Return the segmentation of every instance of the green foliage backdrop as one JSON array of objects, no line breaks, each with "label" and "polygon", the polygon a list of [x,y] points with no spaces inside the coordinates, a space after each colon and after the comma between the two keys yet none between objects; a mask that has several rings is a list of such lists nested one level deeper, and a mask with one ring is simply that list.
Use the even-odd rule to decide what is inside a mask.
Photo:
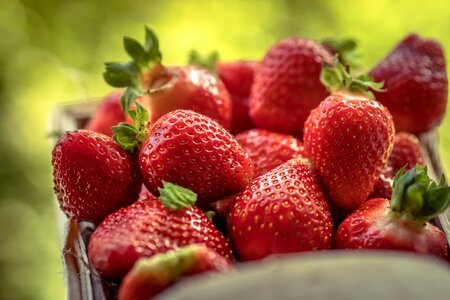
[{"label": "green foliage backdrop", "polygon": [[[398,1],[379,0],[375,1],[308,1],[281,0],[264,1],[236,0],[220,1],[162,0],[158,1],[142,0],[125,1],[115,0],[21,0],[0,0],[0,261],[0,299],[62,299],[64,295],[63,277],[60,265],[60,246],[56,229],[55,204],[52,195],[50,156],[51,149],[47,137],[49,114],[58,103],[102,96],[110,90],[101,77],[104,60],[124,60],[121,42],[123,34],[142,38],[145,23],[158,31],[164,55],[164,62],[168,64],[186,64],[187,51],[195,48],[204,53],[217,49],[225,60],[244,58],[260,59],[271,44],[283,37],[297,35],[318,39],[331,36],[342,37],[353,37],[359,40],[365,66],[370,68],[407,33],[414,32],[440,40],[445,46],[448,58],[450,53],[450,8],[447,0],[433,1],[406,0]],[[450,120],[448,116],[441,127],[441,151],[446,169],[450,171]]]}]

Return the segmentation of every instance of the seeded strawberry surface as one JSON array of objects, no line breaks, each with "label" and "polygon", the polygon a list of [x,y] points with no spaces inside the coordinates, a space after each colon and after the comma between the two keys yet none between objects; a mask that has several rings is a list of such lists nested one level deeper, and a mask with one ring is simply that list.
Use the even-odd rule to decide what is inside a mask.
[{"label": "seeded strawberry surface", "polygon": [[320,74],[323,61],[331,63],[333,59],[330,53],[320,44],[310,40],[299,38],[289,38],[281,41],[269,49],[256,73],[250,103],[250,115],[255,125],[259,128],[302,137],[302,129],[310,111],[318,105],[329,94],[326,88],[320,81]]},{"label": "seeded strawberry surface", "polygon": [[151,112],[150,123],[154,123],[163,115],[177,109],[185,109],[192,110],[209,117],[216,121],[224,127],[228,129],[231,123],[231,100],[228,92],[221,80],[208,71],[192,66],[185,67],[166,67],[159,71],[146,76],[144,86],[151,91],[148,97],[149,108]]},{"label": "seeded strawberry surface", "polygon": [[110,138],[102,134],[86,130],[80,130],[66,133],[54,147],[52,155],[54,189],[61,208],[68,216],[80,220],[98,222],[111,213],[122,207],[126,206],[137,200],[139,190],[141,183],[138,167],[134,158],[120,147]]},{"label": "seeded strawberry surface", "polygon": [[425,165],[425,160],[421,148],[420,141],[414,135],[407,133],[402,132],[395,135],[394,146],[391,154],[389,158],[389,162],[392,166],[394,173],[398,172],[402,167],[406,167],[407,170],[415,166],[416,164]]},{"label": "seeded strawberry surface", "polygon": [[144,182],[151,193],[158,194],[157,188],[162,186],[162,180],[170,182],[190,189],[198,195],[198,205],[203,206],[238,192],[245,188],[253,176],[253,164],[243,149],[227,131],[211,119],[191,111],[177,110],[162,117],[150,130],[149,135],[141,148],[139,156],[139,164],[144,178]]},{"label": "seeded strawberry surface", "polygon": [[268,131],[260,129],[253,129],[241,133],[236,136],[236,140],[243,148],[246,151],[253,163],[255,168],[255,176],[261,175],[271,170],[285,162],[293,158],[296,158],[304,156],[304,147],[301,141],[292,136]]},{"label": "seeded strawberry surface", "polygon": [[229,233],[236,252],[240,260],[251,260],[260,259],[270,254],[298,252],[305,251],[326,249],[330,248],[333,229],[332,221],[327,201],[307,161],[294,159],[283,164],[271,171],[255,179],[237,198],[229,216]]},{"label": "seeded strawberry surface", "polygon": [[379,198],[370,200],[363,204],[357,211],[352,214],[340,225],[336,234],[336,247],[342,249],[389,249],[431,254],[443,258],[447,258],[448,244],[444,233],[432,224],[428,223],[418,228],[411,225],[411,223],[398,218],[393,218],[389,216],[389,200]]},{"label": "seeded strawberry surface", "polygon": [[364,97],[335,94],[327,98],[315,109],[311,113],[305,125],[304,134],[305,149],[316,168],[317,172],[327,187],[333,203],[342,208],[350,210],[355,208],[365,201],[372,190],[375,182],[385,165],[392,150],[394,138],[394,127],[392,118],[387,109],[377,102]]},{"label": "seeded strawberry surface", "polygon": [[142,257],[147,257],[186,245],[197,243],[204,244],[226,258],[231,259],[232,255],[228,243],[222,235],[198,208],[194,206],[185,209],[173,210],[165,207],[162,202],[149,193],[131,206],[122,209],[108,216],[97,228],[92,236],[89,244],[88,255],[92,264],[101,275],[114,279],[121,279],[132,267],[136,260]]}]

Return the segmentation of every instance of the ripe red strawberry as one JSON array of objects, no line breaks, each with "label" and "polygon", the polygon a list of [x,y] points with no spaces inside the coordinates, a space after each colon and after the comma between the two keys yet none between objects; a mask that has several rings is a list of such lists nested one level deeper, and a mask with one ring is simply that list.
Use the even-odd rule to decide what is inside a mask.
[{"label": "ripe red strawberry", "polygon": [[330,248],[333,229],[331,215],[325,197],[307,160],[303,159],[292,159],[269,172],[256,178],[238,197],[229,215],[229,227],[230,237],[237,255],[242,261],[259,259],[272,254],[326,249]]},{"label": "ripe red strawberry", "polygon": [[254,127],[249,114],[249,99],[254,79],[254,73],[259,66],[259,62],[253,61],[243,60],[231,62],[218,62],[220,56],[216,50],[205,57],[201,56],[197,51],[191,51],[189,57],[189,64],[210,70],[211,72],[216,73],[223,82],[230,95],[232,103],[232,119],[230,133],[235,134],[250,129]]},{"label": "ripe red strawberry", "polygon": [[363,204],[357,211],[353,213],[339,226],[336,236],[336,247],[343,249],[386,249],[406,251],[435,255],[444,259],[448,258],[448,242],[444,233],[439,229],[428,222],[449,206],[450,188],[446,185],[444,176],[438,185],[429,179],[425,168],[419,165],[404,174],[402,170],[396,176],[393,189],[393,195],[391,200],[379,198],[370,200]]},{"label": "ripe red strawberry", "polygon": [[305,149],[315,166],[317,173],[324,183],[334,204],[343,209],[350,210],[355,208],[365,201],[372,190],[375,182],[385,165],[392,150],[394,139],[394,126],[392,117],[384,106],[361,93],[368,87],[380,88],[377,84],[365,81],[367,77],[352,78],[341,64],[337,64],[335,69],[324,68],[323,78],[331,80],[330,84],[335,88],[341,89],[325,99],[317,108],[312,111],[305,124],[304,133],[304,143]]},{"label": "ripe red strawberry", "polygon": [[[154,195],[158,195],[158,188],[162,186],[162,181],[168,181],[193,190],[198,196],[198,205],[204,209],[208,209],[208,204],[241,191],[251,180],[254,172],[252,163],[248,156],[232,135],[214,121],[207,117],[191,111],[179,110],[169,113],[162,117],[146,133],[145,113],[139,105],[139,111],[132,111],[140,129],[136,129],[126,124],[113,129],[118,133],[114,137],[125,149],[132,149],[141,143],[139,157],[139,166],[146,186]],[[129,135],[129,130],[133,131],[134,137]]]},{"label": "ripe red strawberry", "polygon": [[425,165],[425,161],[421,149],[420,141],[412,134],[402,132],[395,135],[394,146],[388,160],[387,164],[380,175],[374,186],[374,188],[369,198],[390,198],[392,194],[392,183],[395,175],[403,166],[407,170],[415,166],[416,164]]},{"label": "ripe red strawberry", "polygon": [[320,81],[320,73],[323,62],[331,63],[333,59],[332,55],[320,44],[310,40],[295,37],[282,40],[269,49],[256,73],[250,101],[250,115],[255,125],[260,128],[302,137],[302,129],[310,111],[314,108],[329,94],[326,88]]},{"label": "ripe red strawberry", "polygon": [[198,68],[194,66],[188,66],[184,67],[164,67],[164,69],[156,68],[158,72],[151,72],[144,75],[144,87],[149,90],[148,101],[151,113],[150,123],[152,124],[163,115],[177,109],[185,109],[192,110],[207,116],[213,119],[227,129],[230,127],[231,119],[231,101],[228,92],[220,79],[207,70]]},{"label": "ripe red strawberry", "polygon": [[118,90],[111,93],[104,98],[96,110],[87,124],[85,128],[89,130],[104,134],[110,137],[114,134],[111,127],[121,122],[125,122],[126,119],[120,105],[120,100],[124,92]]},{"label": "ripe red strawberry", "polygon": [[86,220],[96,222],[100,221],[109,214],[137,200],[140,186],[142,182],[137,165],[134,158],[126,152],[109,137],[102,134],[87,130],[80,130],[72,132],[68,132],[62,136],[53,149],[52,156],[54,189],[61,208],[67,216],[80,220]]},{"label": "ripe red strawberry", "polygon": [[391,154],[389,158],[389,162],[393,169],[393,174],[397,173],[403,166],[407,170],[415,166],[416,164],[425,165],[424,157],[422,153],[420,141],[414,135],[407,133],[402,132],[395,135],[394,146]]},{"label": "ripe red strawberry", "polygon": [[232,114],[231,133],[236,134],[252,128],[254,127],[249,114],[249,100],[254,79],[255,71],[259,65],[259,62],[251,61],[238,61],[234,62],[223,63],[223,62],[216,64],[217,73],[219,77],[223,82],[231,97],[232,103]]},{"label": "ripe red strawberry", "polygon": [[247,153],[252,161],[255,169],[255,176],[261,175],[271,170],[285,162],[293,158],[304,157],[304,150],[303,143],[299,140],[292,136],[268,131],[260,129],[253,129],[241,133],[236,136],[237,141]]},{"label": "ripe red strawberry", "polygon": [[141,45],[134,38],[124,37],[124,46],[132,61],[125,63],[106,63],[105,80],[111,85],[117,87],[127,87],[123,100],[122,106],[127,115],[129,103],[134,101],[138,95],[144,95],[146,105],[151,113],[149,122],[153,123],[163,115],[177,109],[186,109],[193,110],[210,117],[218,122],[224,127],[228,129],[231,121],[231,102],[229,94],[220,79],[215,76],[209,71],[190,66],[184,67],[166,67],[161,64],[162,56],[159,49],[159,43],[155,33],[146,27],[146,38],[145,45]]},{"label": "ripe red strawberry", "polygon": [[142,258],[136,262],[133,268],[125,277],[120,287],[118,297],[119,300],[146,300],[151,299],[165,289],[171,286],[184,278],[207,272],[221,272],[223,273],[231,271],[232,267],[229,261],[212,250],[200,244],[194,244],[169,251],[165,253],[156,255],[150,258]]},{"label": "ripe red strawberry", "polygon": [[159,199],[148,193],[146,197],[141,199],[135,203],[110,215],[97,227],[90,240],[88,254],[90,261],[97,271],[103,276],[114,279],[121,279],[133,266],[140,257],[150,257],[157,254],[186,245],[197,243],[202,243],[230,260],[232,256],[228,243],[222,235],[198,208],[192,205],[196,202],[196,195],[190,190],[164,182],[164,188],[159,190],[161,195]]},{"label": "ripe red strawberry", "polygon": [[440,124],[445,114],[448,94],[448,85],[443,47],[437,41],[421,39],[417,34],[410,34],[369,73],[378,81],[384,81],[386,93],[375,93],[377,100],[387,107],[393,116],[397,131],[404,131],[418,134],[429,130]]}]

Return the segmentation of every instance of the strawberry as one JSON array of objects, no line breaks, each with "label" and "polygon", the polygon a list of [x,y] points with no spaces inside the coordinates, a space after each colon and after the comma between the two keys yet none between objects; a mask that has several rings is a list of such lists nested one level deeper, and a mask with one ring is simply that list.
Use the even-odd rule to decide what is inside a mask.
[{"label": "strawberry", "polygon": [[352,210],[365,201],[372,190],[375,182],[386,163],[392,150],[394,139],[394,125],[390,114],[387,109],[378,102],[371,99],[363,93],[369,88],[380,89],[380,85],[372,82],[365,75],[354,79],[339,62],[334,68],[325,66],[322,75],[323,81],[329,85],[332,91],[338,89],[311,112],[305,124],[304,133],[304,143],[305,149],[316,168],[317,173],[326,186],[332,201],[336,206],[346,210]]},{"label": "strawberry", "polygon": [[164,187],[159,191],[161,195],[158,199],[149,193],[137,202],[110,215],[97,227],[91,238],[88,249],[88,256],[91,263],[100,274],[111,279],[121,279],[133,266],[140,257],[150,257],[157,254],[186,245],[197,243],[202,243],[228,259],[231,259],[232,255],[228,243],[222,235],[198,208],[193,205],[196,200],[196,194],[189,190],[169,183],[164,182]]},{"label": "strawberry", "polygon": [[177,109],[186,109],[193,110],[210,117],[218,122],[225,128],[229,128],[231,120],[231,102],[229,94],[221,81],[209,71],[192,66],[182,67],[178,66],[166,67],[161,64],[162,57],[159,47],[159,42],[154,32],[147,28],[145,45],[141,45],[138,41],[129,37],[124,37],[124,48],[132,60],[126,63],[106,63],[106,69],[104,76],[106,82],[115,87],[128,87],[122,99],[122,105],[126,116],[131,103],[139,96],[142,96],[150,112],[150,123],[153,123],[163,115]]},{"label": "strawberry", "polygon": [[420,141],[414,135],[407,133],[402,132],[395,135],[394,146],[391,154],[389,158],[389,162],[393,169],[393,174],[397,173],[400,169],[404,167],[407,169],[413,168],[416,164],[425,165],[425,162],[421,147]]},{"label": "strawberry", "polygon": [[192,65],[207,69],[216,74],[222,80],[230,95],[232,103],[232,118],[230,132],[234,134],[250,129],[254,127],[249,114],[249,99],[254,79],[254,73],[259,66],[259,62],[253,61],[243,60],[231,62],[219,62],[219,55],[217,51],[212,52],[207,56],[202,56],[195,50],[190,52],[189,57],[189,64]]},{"label": "strawberry", "polygon": [[302,136],[302,129],[310,111],[318,105],[328,94],[326,87],[320,82],[321,67],[323,62],[331,63],[333,59],[332,55],[320,44],[310,40],[295,37],[282,40],[274,45],[269,49],[255,75],[255,79],[250,100],[250,115],[255,125],[260,128],[277,132],[298,136]]},{"label": "strawberry", "polygon": [[426,168],[419,165],[405,173],[401,170],[396,176],[393,187],[393,195],[391,200],[380,198],[369,200],[354,212],[340,225],[336,234],[336,247],[340,249],[386,249],[417,252],[417,253],[434,255],[445,259],[448,258],[448,242],[444,233],[439,229],[428,222],[449,207],[450,189],[446,184],[443,175],[438,185],[428,177]]},{"label": "strawberry", "polygon": [[136,121],[137,129],[126,123],[114,128],[116,133],[114,137],[123,147],[131,150],[139,145],[139,166],[146,186],[154,195],[158,195],[158,188],[162,186],[162,181],[168,181],[193,190],[198,196],[198,204],[202,209],[207,209],[209,204],[220,199],[240,191],[250,182],[253,176],[253,165],[247,154],[231,135],[217,123],[207,117],[191,111],[183,110],[177,110],[167,114],[159,119],[147,132],[145,110],[138,104],[138,110],[131,112]]},{"label": "strawberry", "polygon": [[380,175],[374,186],[374,188],[369,198],[390,198],[392,194],[392,184],[394,176],[400,169],[404,167],[408,170],[417,164],[425,165],[425,161],[422,152],[420,142],[414,135],[403,132],[395,135],[394,146],[388,160],[387,164]]},{"label": "strawberry", "polygon": [[151,299],[165,289],[176,283],[184,278],[206,272],[221,272],[223,273],[231,271],[232,267],[229,261],[212,250],[200,244],[195,244],[168,251],[167,253],[158,254],[150,258],[142,258],[138,260],[130,271],[125,277],[120,287],[118,297],[119,300],[146,300]]},{"label": "strawberry", "polygon": [[303,143],[294,137],[292,136],[268,131],[260,129],[253,129],[236,135],[236,140],[243,148],[247,153],[252,161],[255,169],[255,176],[261,175],[271,170],[281,164],[293,158],[296,158],[304,156],[304,150]]},{"label": "strawberry", "polygon": [[375,93],[376,99],[386,106],[392,114],[397,131],[404,131],[416,134],[430,130],[440,124],[445,114],[448,94],[448,85],[443,47],[437,41],[421,39],[417,34],[411,34],[402,41],[369,73],[376,81],[384,81],[387,93]]},{"label": "strawberry", "polygon": [[108,136],[88,130],[78,130],[72,132],[68,132],[59,139],[52,152],[53,177],[55,193],[61,208],[67,216],[78,220],[98,222],[111,213],[137,200],[140,186],[142,182],[136,162],[134,157],[126,152]]},{"label": "strawberry", "polygon": [[230,131],[234,134],[250,129],[254,127],[249,114],[249,100],[254,79],[254,75],[255,71],[259,65],[259,62],[251,61],[237,61],[235,62],[230,62],[226,63],[222,62],[216,65],[217,73],[219,77],[223,82],[231,97],[232,103],[232,121]]},{"label": "strawberry", "polygon": [[124,122],[126,119],[120,105],[120,100],[123,94],[124,93],[118,90],[111,93],[104,98],[96,110],[87,124],[85,128],[89,130],[104,134],[111,137],[113,134],[111,127],[119,123],[120,122]]},{"label": "strawberry", "polygon": [[238,196],[229,216],[229,232],[232,243],[239,258],[244,261],[260,259],[271,254],[284,253],[329,249],[331,244],[333,229],[330,211],[324,195],[311,168],[308,159],[292,159],[265,174],[255,178],[251,184]]}]

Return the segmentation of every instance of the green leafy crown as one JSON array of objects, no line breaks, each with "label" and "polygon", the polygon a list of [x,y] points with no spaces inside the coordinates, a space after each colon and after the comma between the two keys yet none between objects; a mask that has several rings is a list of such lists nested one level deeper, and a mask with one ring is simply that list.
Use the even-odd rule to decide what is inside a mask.
[{"label": "green leafy crown", "polygon": [[405,215],[405,214],[421,225],[434,218],[441,213],[446,210],[450,203],[450,187],[448,186],[444,175],[441,176],[439,183],[434,182],[427,174],[427,168],[418,164],[405,173],[404,167],[396,174],[393,185],[393,191],[390,204],[391,211],[395,214]]},{"label": "green leafy crown", "polygon": [[191,50],[188,57],[188,61],[189,65],[194,65],[208,70],[214,73],[216,73],[216,63],[218,62],[219,58],[219,53],[216,51],[211,52],[209,55],[203,56],[197,51],[195,50]]},{"label": "green leafy crown", "polygon": [[354,51],[357,47],[357,42],[353,39],[342,39],[340,40],[329,38],[322,41],[322,44],[329,48],[333,53],[337,54],[339,60],[343,65],[348,66],[353,69],[356,69],[360,67],[360,65],[358,61],[361,56]]},{"label": "green leafy crown", "polygon": [[328,89],[331,93],[341,90],[346,90],[352,93],[361,93],[371,98],[374,98],[374,94],[369,89],[380,92],[386,91],[383,88],[384,83],[382,82],[378,83],[373,81],[373,78],[369,76],[364,74],[357,77],[353,77],[348,69],[340,62],[336,60],[333,65],[328,64],[324,62],[320,76],[321,81]]},{"label": "green leafy crown", "polygon": [[128,61],[123,63],[117,62],[109,62],[105,63],[106,70],[104,71],[103,76],[106,82],[113,87],[118,87],[127,88],[121,100],[121,106],[126,116],[128,115],[130,106],[142,93],[140,89],[141,81],[141,74],[157,64],[161,64],[162,56],[159,47],[159,42],[155,33],[149,28],[145,26],[145,40],[144,44],[140,44],[135,38],[125,36],[123,40],[124,49],[131,59]]},{"label": "green leafy crown", "polygon": [[[148,124],[149,115],[146,109],[136,102],[137,98],[143,95],[141,88],[141,80],[142,74],[152,68],[154,65],[161,64],[162,56],[159,47],[159,42],[157,36],[150,28],[145,27],[145,41],[142,45],[134,38],[125,36],[123,40],[124,49],[131,59],[125,63],[115,62],[109,62],[105,63],[106,70],[104,71],[103,76],[106,82],[113,87],[121,87],[126,89],[121,99],[121,107],[125,115],[132,118],[134,125],[122,122],[117,125],[112,127],[113,133],[113,139],[126,150],[133,151],[145,138],[148,132],[147,128]],[[131,110],[132,103],[136,103],[136,109]]]}]

